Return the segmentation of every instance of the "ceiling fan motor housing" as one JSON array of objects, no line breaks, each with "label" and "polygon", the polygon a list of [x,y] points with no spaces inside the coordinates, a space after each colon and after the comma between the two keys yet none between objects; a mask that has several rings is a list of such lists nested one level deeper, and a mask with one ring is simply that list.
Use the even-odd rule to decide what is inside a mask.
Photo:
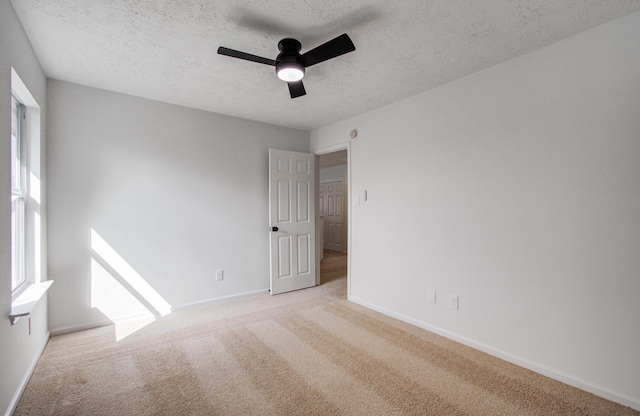
[{"label": "ceiling fan motor housing", "polygon": [[295,69],[301,72],[303,77],[305,70],[304,60],[300,54],[301,45],[299,41],[289,38],[281,40],[278,44],[278,48],[280,52],[276,59],[276,73],[279,74],[282,70],[289,69]]}]

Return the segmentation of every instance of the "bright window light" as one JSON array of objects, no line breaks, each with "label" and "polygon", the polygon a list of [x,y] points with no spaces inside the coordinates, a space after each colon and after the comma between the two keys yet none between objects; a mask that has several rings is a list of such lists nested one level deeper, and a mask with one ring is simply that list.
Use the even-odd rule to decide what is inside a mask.
[{"label": "bright window light", "polygon": [[130,264],[108,243],[96,232],[96,231],[91,228],[91,247],[92,251],[91,268],[91,306],[98,309],[115,324],[116,334],[116,342],[142,328],[155,320],[157,315],[164,316],[171,313],[171,306]]},{"label": "bright window light", "polygon": [[140,296],[154,308],[161,316],[165,316],[171,312],[171,306],[134,268],[111,247],[95,230],[91,229],[91,249],[101,258]]},{"label": "bright window light", "polygon": [[27,281],[26,270],[26,197],[27,193],[26,168],[26,140],[25,129],[26,107],[12,95],[11,102],[11,217],[11,291],[15,291]]},{"label": "bright window light", "polygon": [[114,323],[116,340],[119,341],[156,320],[156,317],[136,296],[121,283],[95,259],[91,259],[91,306],[98,309],[110,320]]}]

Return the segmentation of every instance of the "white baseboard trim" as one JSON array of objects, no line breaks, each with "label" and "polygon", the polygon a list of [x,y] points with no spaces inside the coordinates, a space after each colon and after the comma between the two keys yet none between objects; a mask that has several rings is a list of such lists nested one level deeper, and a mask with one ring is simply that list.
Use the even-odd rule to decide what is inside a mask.
[{"label": "white baseboard trim", "polygon": [[76,325],[53,329],[51,331],[51,336],[57,336],[80,331],[92,329],[105,326],[113,325],[112,321],[105,319],[106,320],[97,321],[80,325]]},{"label": "white baseboard trim", "polygon": [[[197,307],[219,303],[235,299],[239,299],[262,294],[268,293],[270,289],[262,289],[256,291],[248,292],[200,301],[192,303],[179,305],[171,307],[171,313],[186,310]],[[51,336],[57,336],[79,331],[92,329],[105,326],[114,325],[113,321],[106,319],[97,321],[80,325],[70,326],[51,330]],[[137,314],[135,315],[118,317],[118,319],[133,319],[144,315]]]},{"label": "white baseboard trim", "polygon": [[44,350],[52,334],[48,333],[43,343],[40,347],[38,352],[34,359],[25,373],[16,391],[13,396],[9,406],[6,411],[5,416],[11,416],[15,410],[20,399],[27,385]]},{"label": "white baseboard trim", "polygon": [[196,307],[220,303],[231,300],[244,298],[256,295],[268,293],[270,289],[263,289],[255,291],[248,292],[210,299],[187,304],[178,305],[171,308],[171,313],[189,309]]},{"label": "white baseboard trim", "polygon": [[532,371],[588,392],[598,396],[629,407],[640,412],[640,398],[630,396],[596,384],[580,378],[522,358],[471,339],[451,332],[443,329],[375,305],[356,297],[350,296],[348,300],[355,303],[393,318],[437,334],[470,347]]}]

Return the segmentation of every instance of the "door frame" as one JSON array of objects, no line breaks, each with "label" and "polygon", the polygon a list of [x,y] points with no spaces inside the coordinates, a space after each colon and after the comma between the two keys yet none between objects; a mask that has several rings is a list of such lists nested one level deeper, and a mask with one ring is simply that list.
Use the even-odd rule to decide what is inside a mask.
[{"label": "door frame", "polygon": [[[347,201],[347,281],[347,298],[351,299],[351,274],[352,240],[352,197],[353,193],[352,189],[351,168],[351,142],[345,142],[334,145],[311,150],[317,156],[343,150],[347,150],[347,175],[346,179],[347,191],[346,195]],[[319,162],[316,165],[316,193],[315,197],[316,209],[316,242],[319,235],[318,231],[320,210],[319,209],[319,200],[318,196],[320,180],[320,173]],[[316,281],[316,285],[320,284],[321,271],[320,266],[320,262],[321,256],[316,256],[316,264],[317,268]]]}]

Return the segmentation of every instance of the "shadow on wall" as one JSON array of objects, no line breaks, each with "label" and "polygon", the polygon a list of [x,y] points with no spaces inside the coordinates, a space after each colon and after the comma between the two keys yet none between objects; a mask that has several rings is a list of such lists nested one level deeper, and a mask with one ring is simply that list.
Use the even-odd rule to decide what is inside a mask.
[{"label": "shadow on wall", "polygon": [[116,342],[152,323],[159,316],[164,316],[171,313],[171,305],[123,258],[92,228],[91,233],[91,279],[90,302],[91,307],[99,310],[110,320],[115,324]]}]

